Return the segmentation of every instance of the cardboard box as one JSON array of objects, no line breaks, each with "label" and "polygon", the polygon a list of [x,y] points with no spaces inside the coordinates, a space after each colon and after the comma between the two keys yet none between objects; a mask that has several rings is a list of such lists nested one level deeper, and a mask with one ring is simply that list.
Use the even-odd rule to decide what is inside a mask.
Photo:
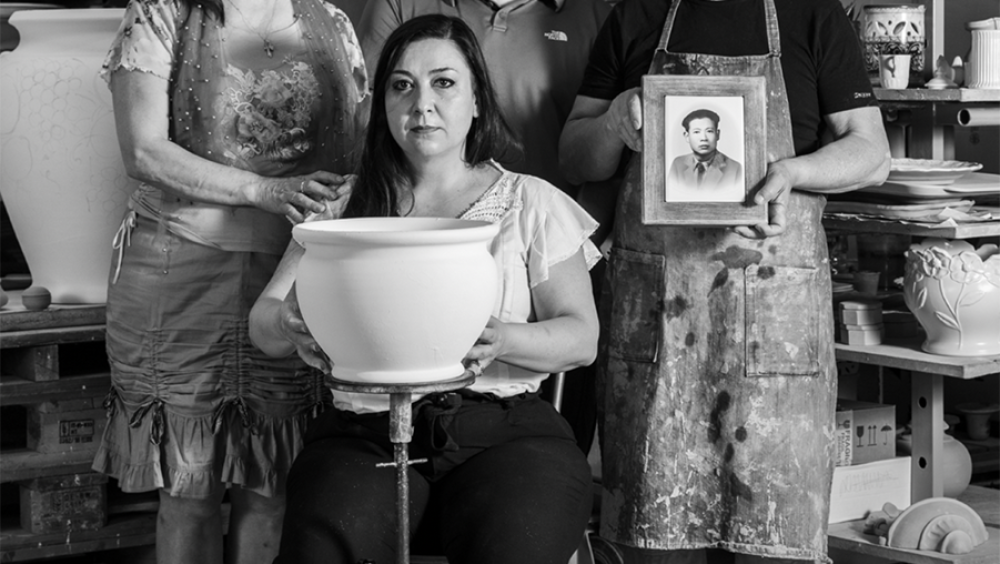
[{"label": "cardboard box", "polygon": [[872,511],[881,511],[885,503],[891,503],[901,510],[907,508],[911,503],[911,458],[906,456],[851,466],[835,467],[830,498],[829,524],[863,519]]},{"label": "cardboard box", "polygon": [[[895,406],[874,403],[840,399],[837,404],[836,422],[838,437],[837,465],[855,465],[894,458],[896,453]],[[845,429],[850,431],[849,437],[844,436]]]}]

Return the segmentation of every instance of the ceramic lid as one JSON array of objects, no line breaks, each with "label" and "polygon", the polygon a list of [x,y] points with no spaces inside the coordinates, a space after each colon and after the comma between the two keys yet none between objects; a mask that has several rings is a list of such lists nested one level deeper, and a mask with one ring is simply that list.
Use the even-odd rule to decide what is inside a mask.
[{"label": "ceramic lid", "polygon": [[994,17],[983,20],[975,21],[966,23],[966,29],[971,30],[996,30],[1000,29],[1000,17]]}]

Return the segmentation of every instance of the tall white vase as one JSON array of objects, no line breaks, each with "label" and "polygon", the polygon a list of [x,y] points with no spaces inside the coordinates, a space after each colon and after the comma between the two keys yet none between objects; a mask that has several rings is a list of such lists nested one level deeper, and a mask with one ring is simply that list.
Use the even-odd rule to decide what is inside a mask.
[{"label": "tall white vase", "polygon": [[14,50],[0,55],[0,131],[0,190],[35,284],[49,289],[55,303],[105,303],[113,239],[124,212],[126,201],[135,184],[125,174],[118,144],[109,87],[97,74],[121,21],[124,9],[80,9],[68,10],[18,11],[9,19],[20,35],[20,43]]}]

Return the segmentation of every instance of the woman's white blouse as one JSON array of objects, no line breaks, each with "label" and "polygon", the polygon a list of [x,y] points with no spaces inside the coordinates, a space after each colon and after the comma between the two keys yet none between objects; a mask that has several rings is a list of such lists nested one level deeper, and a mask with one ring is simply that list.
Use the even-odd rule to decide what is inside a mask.
[{"label": "woman's white blouse", "polygon": [[[589,269],[600,260],[601,254],[589,238],[599,224],[572,199],[553,185],[539,178],[507,171],[495,163],[490,163],[503,174],[460,218],[501,223],[499,233],[490,246],[497,266],[499,291],[492,315],[501,321],[518,323],[535,321],[531,295],[532,288],[548,280],[550,267],[571,257],[582,249]],[[549,373],[538,373],[497,361],[489,365],[469,389],[505,397],[538,390]],[[387,411],[389,407],[388,395],[348,393],[334,390],[334,406],[359,413]]]}]

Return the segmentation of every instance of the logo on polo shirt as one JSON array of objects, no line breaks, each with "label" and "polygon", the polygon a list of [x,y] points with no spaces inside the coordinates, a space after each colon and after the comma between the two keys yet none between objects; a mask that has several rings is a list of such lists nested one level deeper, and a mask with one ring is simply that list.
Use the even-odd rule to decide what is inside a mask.
[{"label": "logo on polo shirt", "polygon": [[561,31],[554,30],[548,32],[544,34],[547,39],[554,41],[561,41],[565,42],[568,41],[568,37],[565,32]]}]

